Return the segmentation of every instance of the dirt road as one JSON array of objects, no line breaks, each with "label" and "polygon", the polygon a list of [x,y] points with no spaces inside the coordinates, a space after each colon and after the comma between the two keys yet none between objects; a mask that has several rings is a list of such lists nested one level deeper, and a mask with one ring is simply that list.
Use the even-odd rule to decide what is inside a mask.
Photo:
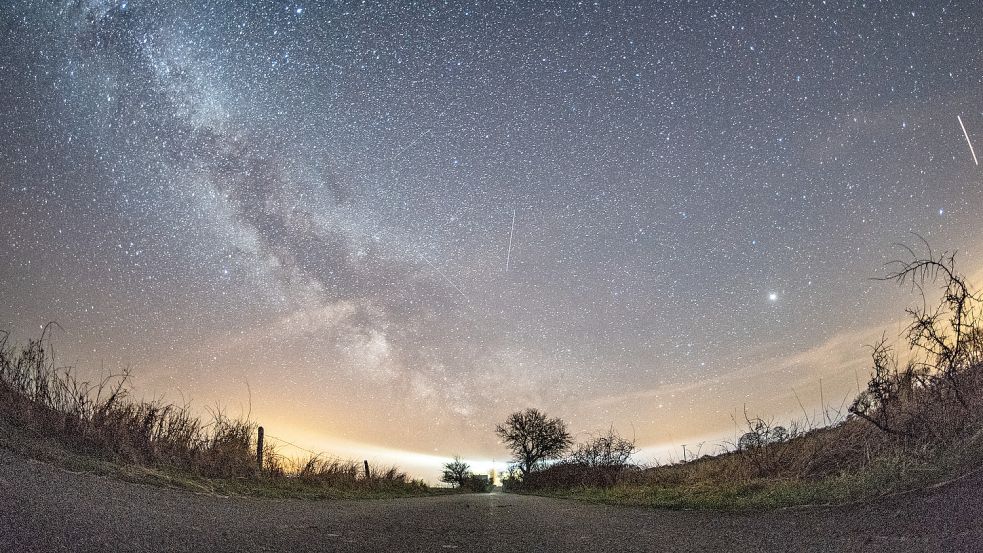
[{"label": "dirt road", "polygon": [[112,478],[72,473],[0,449],[0,551],[311,551],[892,551],[983,551],[983,477],[975,476],[932,491],[884,499],[874,503],[836,508],[814,508],[743,514],[622,508],[535,497],[504,494],[464,495],[392,500],[334,501],[273,500],[217,497],[123,482]]}]

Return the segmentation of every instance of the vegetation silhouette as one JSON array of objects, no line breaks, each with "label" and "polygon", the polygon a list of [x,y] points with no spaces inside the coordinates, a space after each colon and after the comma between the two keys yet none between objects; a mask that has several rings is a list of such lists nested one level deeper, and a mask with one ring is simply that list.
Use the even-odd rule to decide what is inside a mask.
[{"label": "vegetation silhouette", "polygon": [[[163,470],[142,475],[158,483],[185,485],[198,489],[204,487],[230,493],[255,493],[263,495],[296,495],[313,497],[380,496],[429,493],[424,483],[411,480],[396,467],[377,467],[369,478],[361,469],[361,463],[313,454],[305,460],[285,456],[270,442],[265,443],[262,467],[256,465],[256,425],[247,415],[230,418],[222,408],[206,410],[209,419],[195,414],[189,404],[176,405],[159,398],[149,401],[132,398],[129,371],[107,376],[94,384],[78,377],[75,368],[56,366],[50,339],[51,324],[45,327],[40,337],[19,348],[9,343],[9,333],[0,332],[0,426],[11,431],[2,433],[4,444],[32,455],[63,459],[57,448],[110,464],[143,466]],[[132,470],[119,472],[132,477]],[[91,463],[77,460],[88,467]]]},{"label": "vegetation silhouette", "polygon": [[496,433],[512,453],[515,465],[524,479],[543,461],[559,458],[572,445],[572,439],[565,422],[558,418],[551,418],[534,407],[510,414],[505,422],[496,426]]},{"label": "vegetation silhouette", "polygon": [[455,455],[452,461],[444,465],[441,480],[442,482],[462,487],[465,485],[469,477],[474,476],[470,469],[470,465],[464,462],[460,456]]},{"label": "vegetation silhouette", "polygon": [[714,508],[766,507],[796,504],[851,501],[936,482],[973,470],[983,461],[983,338],[981,298],[957,270],[954,253],[937,254],[922,240],[927,253],[920,255],[912,248],[904,245],[905,258],[889,263],[889,273],[878,279],[912,287],[921,303],[906,310],[912,322],[902,335],[908,354],[903,364],[884,338],[872,347],[871,379],[846,410],[824,406],[821,421],[808,417],[782,425],[744,412],[744,431],[735,442],[722,444],[719,452],[667,465],[646,466],[630,463],[633,442],[619,442],[613,428],[604,439],[576,447],[571,455],[549,465],[534,463],[519,477],[508,480],[510,489],[618,503],[679,507]]}]

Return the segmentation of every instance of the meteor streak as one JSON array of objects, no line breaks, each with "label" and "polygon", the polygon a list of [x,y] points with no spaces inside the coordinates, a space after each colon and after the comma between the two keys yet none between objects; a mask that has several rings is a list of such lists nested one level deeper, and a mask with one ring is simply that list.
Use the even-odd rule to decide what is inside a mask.
[{"label": "meteor streak", "polygon": [[458,292],[464,297],[466,301],[470,301],[468,297],[461,288],[456,285],[453,281],[438,268],[425,257],[422,255],[420,255],[421,259],[422,259],[432,268],[449,284]]},{"label": "meteor streak", "polygon": [[513,210],[513,214],[508,246],[507,259],[506,263],[505,272],[508,272],[509,268],[511,252],[513,242],[514,228],[515,224],[516,212],[515,207]]},{"label": "meteor streak", "polygon": [[392,158],[393,163],[405,152],[412,147],[430,133],[433,129],[427,129],[403,148],[396,152]]},{"label": "meteor streak", "polygon": [[973,158],[976,165],[978,166],[979,162],[973,146],[967,131],[961,119],[961,116],[957,115],[957,119],[964,134],[964,136],[970,149]]}]

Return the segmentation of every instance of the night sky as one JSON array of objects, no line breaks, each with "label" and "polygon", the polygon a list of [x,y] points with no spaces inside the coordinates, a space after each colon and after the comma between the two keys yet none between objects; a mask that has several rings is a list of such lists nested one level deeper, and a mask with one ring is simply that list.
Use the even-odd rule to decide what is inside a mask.
[{"label": "night sky", "polygon": [[837,406],[864,381],[868,343],[899,332],[909,292],[872,279],[916,231],[938,249],[958,250],[962,272],[983,275],[983,175],[970,144],[983,154],[983,5],[978,2],[799,2],[746,8],[743,3],[509,2],[176,2],[106,1],[14,2],[0,6],[0,326],[23,342],[54,319],[58,359],[91,375],[132,366],[138,394],[250,412],[270,433],[312,448],[353,456],[376,455],[413,469],[458,453],[476,461],[507,456],[492,430],[511,410],[534,405],[565,419],[578,434],[614,426],[652,452],[732,435],[735,409],[786,419],[826,402]]}]

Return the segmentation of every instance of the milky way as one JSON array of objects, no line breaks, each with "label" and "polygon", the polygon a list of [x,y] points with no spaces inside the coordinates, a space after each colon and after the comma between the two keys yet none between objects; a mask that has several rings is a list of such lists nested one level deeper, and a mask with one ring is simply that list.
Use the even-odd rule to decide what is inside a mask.
[{"label": "milky way", "polygon": [[964,272],[981,271],[983,175],[967,144],[983,142],[983,7],[977,2],[907,4],[826,2],[753,8],[709,3],[542,2],[485,4],[336,2],[6,2],[0,11],[0,326],[24,340],[50,319],[60,322],[59,359],[93,372],[132,365],[142,392],[247,408],[273,432],[329,447],[340,440],[440,455],[503,456],[492,426],[512,409],[535,405],[567,419],[578,432],[615,425],[650,447],[732,432],[729,414],[744,406],[780,418],[819,401],[819,381],[838,402],[863,378],[864,344],[883,332],[893,335],[910,294],[870,280],[915,231],[939,249],[958,249]]}]

